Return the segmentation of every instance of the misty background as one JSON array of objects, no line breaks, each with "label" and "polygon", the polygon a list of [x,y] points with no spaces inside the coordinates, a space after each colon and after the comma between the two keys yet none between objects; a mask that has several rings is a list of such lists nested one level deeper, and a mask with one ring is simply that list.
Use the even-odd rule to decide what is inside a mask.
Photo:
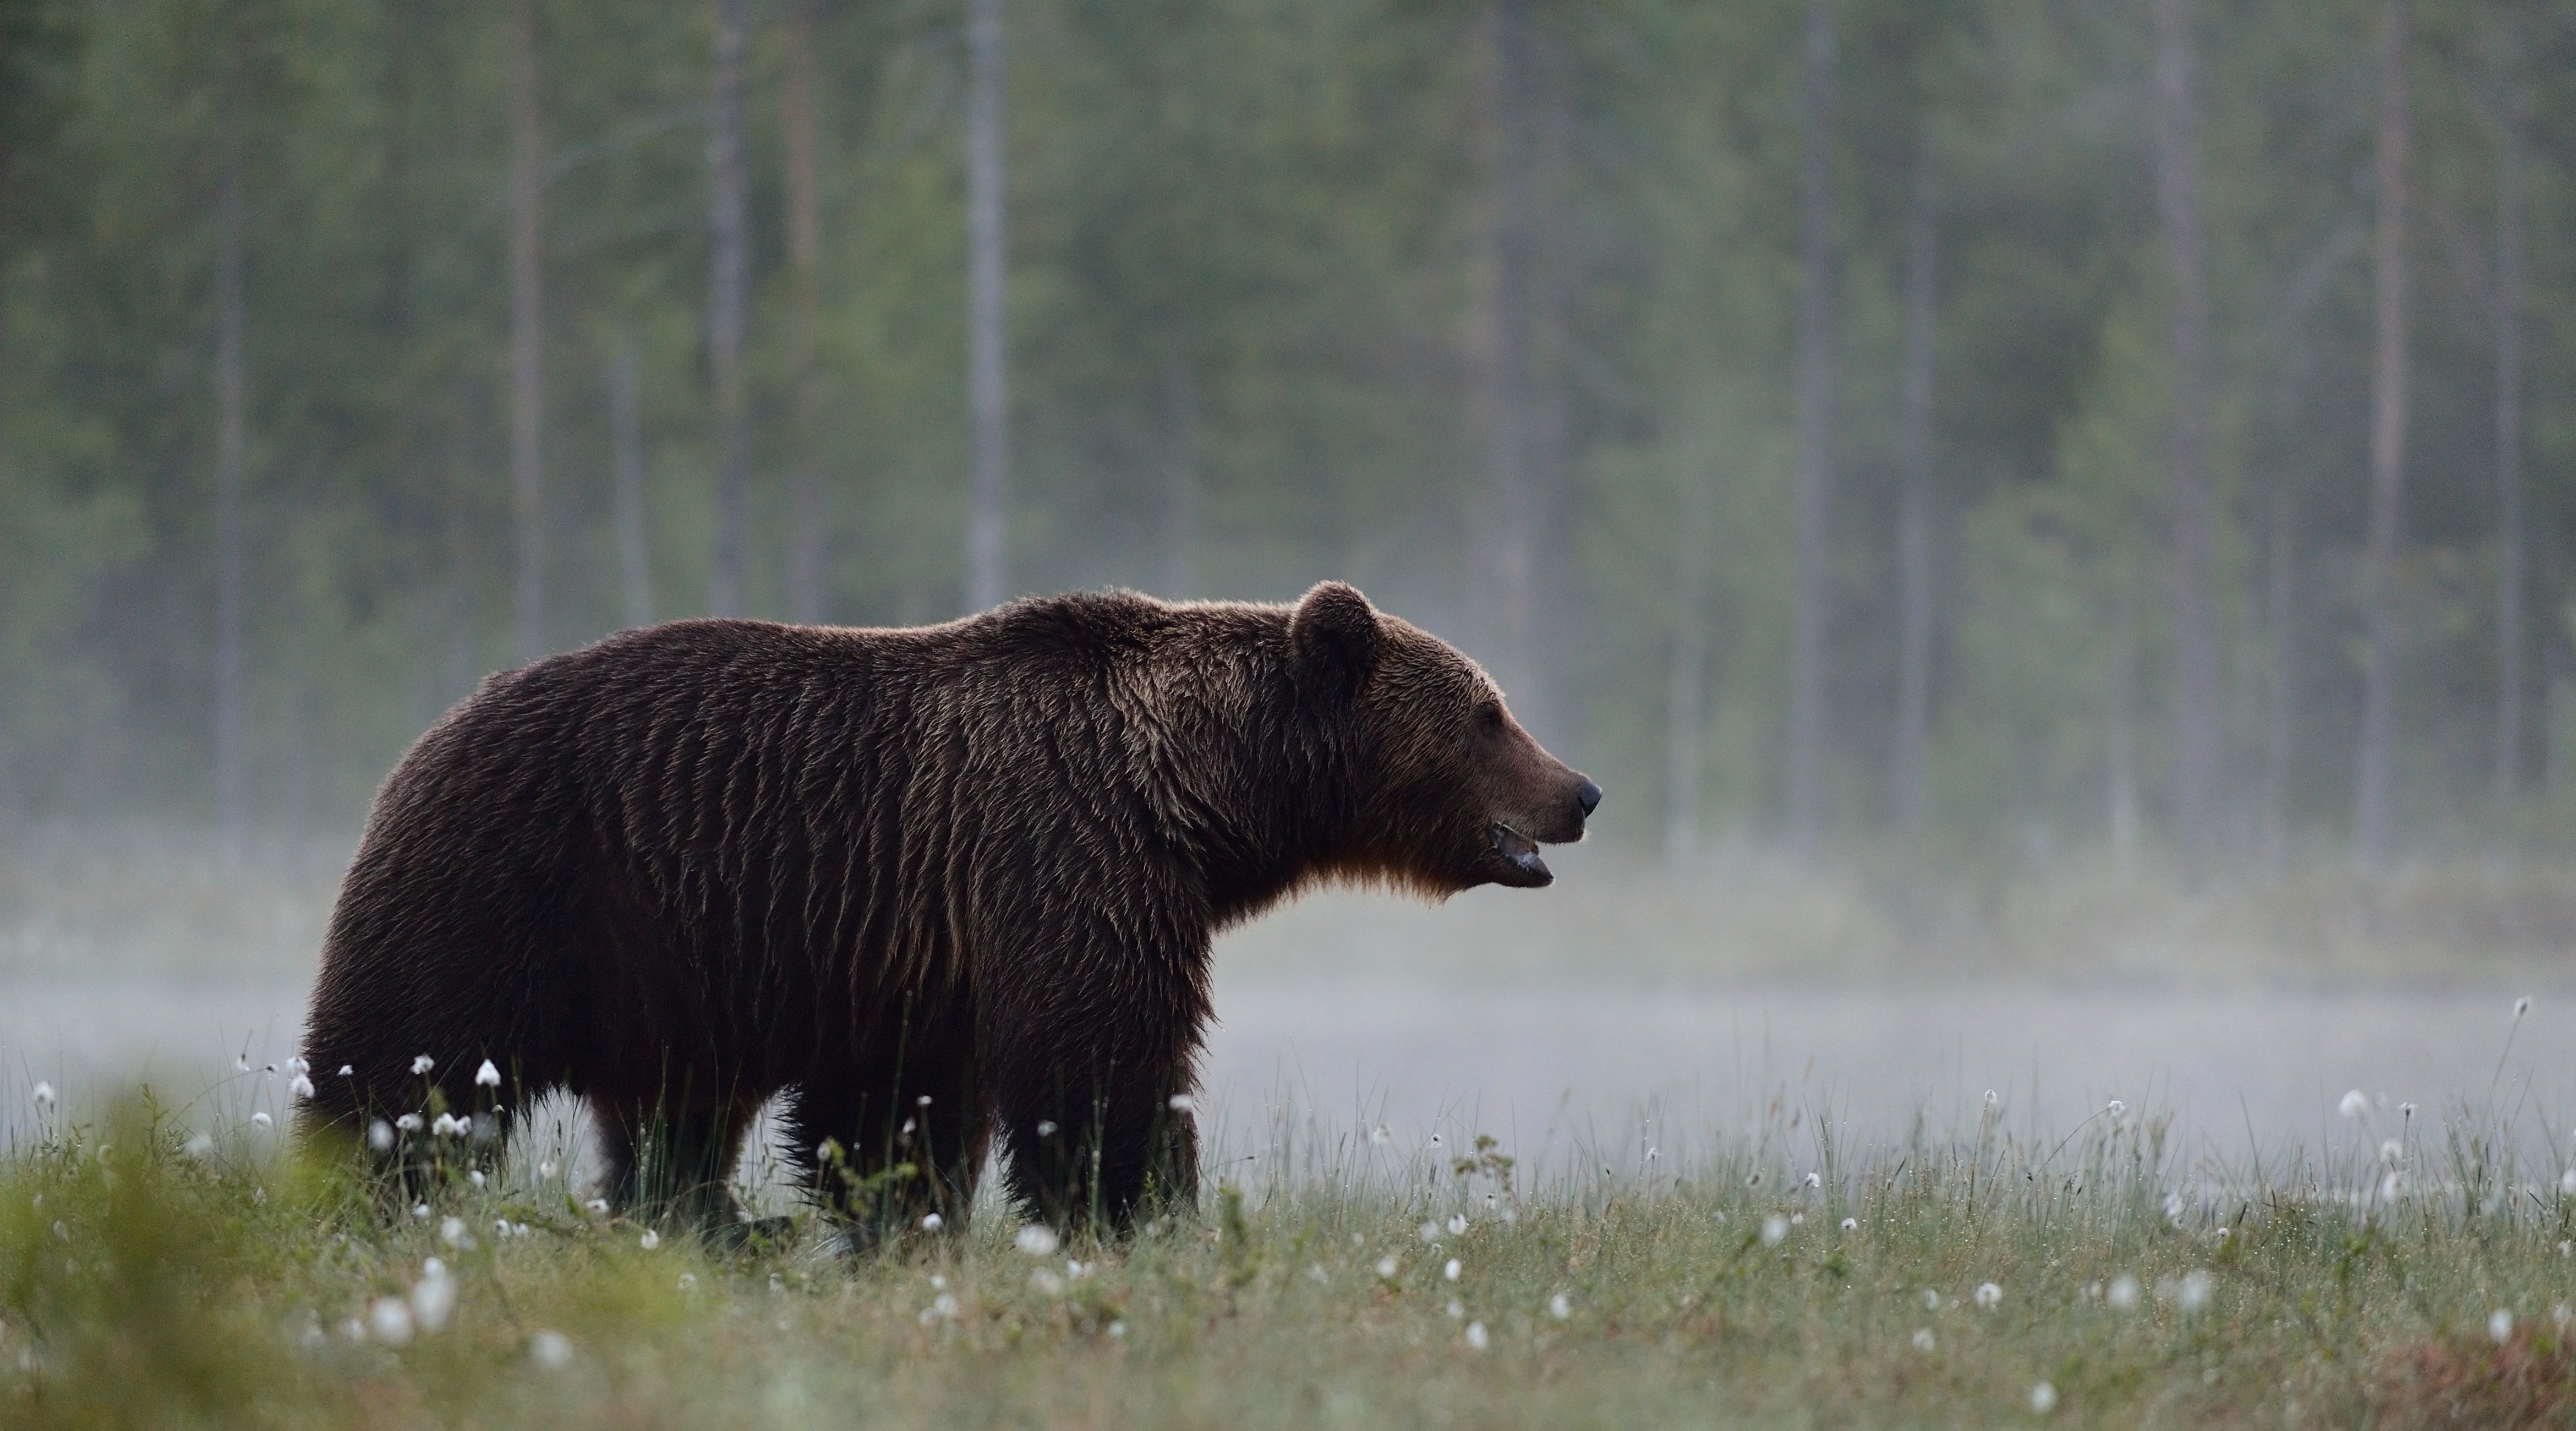
[{"label": "misty background", "polygon": [[[1334,576],[1486,662],[1527,724],[1610,796],[1544,896],[1479,892],[1435,911],[1335,895],[1250,927],[1222,946],[1216,1072],[1248,1087],[1304,1067],[1319,1100],[1502,1089],[1523,1108],[1579,1085],[1611,1112],[1727,1065],[1742,1090],[1824,1068],[1871,1108],[2019,1077],[2081,1095],[2157,1086],[2289,1130],[2374,1066],[2421,1097],[2504,1077],[2505,994],[2567,987],[2576,877],[2576,6],[2532,0],[700,0],[0,0],[0,1006],[9,1075],[252,1039],[283,1057],[337,878],[376,784],[418,732],[489,673],[633,624],[713,613],[868,625],[940,621],[1018,594],[1123,585],[1165,596],[1283,600]],[[2544,997],[2512,1058],[2564,1075],[2576,1033]]]}]

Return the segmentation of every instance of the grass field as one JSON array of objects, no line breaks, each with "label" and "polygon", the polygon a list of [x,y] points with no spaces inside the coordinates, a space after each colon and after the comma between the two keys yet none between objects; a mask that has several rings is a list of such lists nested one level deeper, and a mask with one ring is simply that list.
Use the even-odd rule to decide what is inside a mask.
[{"label": "grass field", "polygon": [[2564,1426],[2575,1423],[2576,1195],[2506,1151],[2534,1140],[2473,1112],[2364,1110],[2348,1142],[2260,1168],[2172,1167],[2161,1120],[2111,1109],[2052,1139],[2013,1127],[2007,1107],[1898,1145],[1849,1150],[1795,1109],[1691,1149],[1634,1148],[1528,1188],[1501,1146],[1406,1147],[1368,1137],[1274,1136],[1199,1212],[1117,1247],[1056,1246],[1004,1210],[852,1260],[811,1227],[789,1248],[732,1258],[589,1211],[553,1168],[519,1155],[415,1215],[385,1219],[352,1175],[297,1161],[273,1127],[200,1130],[139,1096],[76,1119],[50,1109],[39,1134],[0,1159],[0,1426],[1358,1426],[1963,1425]]}]

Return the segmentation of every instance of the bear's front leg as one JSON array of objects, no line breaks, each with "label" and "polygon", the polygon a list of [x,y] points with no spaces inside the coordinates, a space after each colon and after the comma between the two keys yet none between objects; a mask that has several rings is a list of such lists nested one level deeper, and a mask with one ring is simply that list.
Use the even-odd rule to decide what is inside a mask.
[{"label": "bear's front leg", "polygon": [[1111,1070],[1056,1069],[1039,1076],[1018,1097],[1006,1091],[998,1108],[1010,1157],[1008,1187],[1015,1199],[1046,1223],[1066,1231],[1089,1227],[1105,1236],[1123,1235],[1158,1210],[1194,1211],[1198,1183],[1196,1130],[1180,1081],[1168,1070],[1142,1070],[1123,1076]]},{"label": "bear's front leg", "polygon": [[1027,1210],[1063,1231],[1088,1226],[1107,1234],[1124,1233],[1153,1207],[1194,1210],[1198,1183],[1196,1128],[1190,1105],[1199,1021],[1157,999],[1136,997],[1112,1008],[1086,1007],[1078,1000],[1051,1001],[1024,987],[1024,998],[986,1009],[978,1045],[981,1079],[1009,1157],[1008,1189]]}]

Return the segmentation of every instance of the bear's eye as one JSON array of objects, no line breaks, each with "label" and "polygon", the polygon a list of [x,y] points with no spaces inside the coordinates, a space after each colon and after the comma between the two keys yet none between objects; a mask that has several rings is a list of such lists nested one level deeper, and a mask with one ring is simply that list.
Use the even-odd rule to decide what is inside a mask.
[{"label": "bear's eye", "polygon": [[1503,717],[1499,707],[1483,706],[1478,709],[1475,716],[1475,728],[1480,735],[1491,736],[1500,734],[1503,728]]}]

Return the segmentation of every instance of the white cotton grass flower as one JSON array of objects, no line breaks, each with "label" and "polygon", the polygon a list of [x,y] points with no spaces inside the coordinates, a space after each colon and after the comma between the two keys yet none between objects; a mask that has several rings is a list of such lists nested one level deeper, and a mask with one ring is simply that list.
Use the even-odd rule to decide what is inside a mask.
[{"label": "white cotton grass flower", "polygon": [[188,1156],[201,1160],[211,1157],[214,1150],[214,1141],[209,1133],[199,1131],[186,1141],[183,1150]]},{"label": "white cotton grass flower", "polygon": [[2340,1115],[2349,1120],[2359,1120],[2369,1112],[2369,1100],[2362,1090],[2355,1087],[2342,1096],[2339,1106]]},{"label": "white cotton grass flower", "polygon": [[1035,1132],[1040,1138],[1052,1137],[1058,1129],[1058,1125],[1051,1120],[1040,1120],[1035,1126]]},{"label": "white cotton grass flower", "polygon": [[1018,1251],[1031,1256],[1040,1257],[1050,1256],[1061,1246],[1060,1239],[1052,1229],[1042,1224],[1033,1223],[1022,1226],[1016,1235],[1014,1244]]},{"label": "white cotton grass flower", "polygon": [[1929,1354],[1936,1349],[1936,1341],[1933,1331],[1928,1327],[1916,1329],[1911,1338],[1912,1344],[1918,1352]]},{"label": "white cotton grass flower", "polygon": [[274,1127],[274,1121],[271,1115],[265,1111],[256,1111],[252,1114],[251,1121],[254,1127],[265,1130]]},{"label": "white cotton grass flower", "polygon": [[530,1339],[529,1358],[540,1369],[548,1371],[560,1371],[569,1367],[575,1358],[575,1349],[569,1337],[560,1331],[545,1329],[536,1332]]},{"label": "white cotton grass flower", "polygon": [[468,1181],[474,1187],[479,1189],[486,1186],[487,1180],[485,1173],[479,1169],[473,1169],[468,1171]]},{"label": "white cotton grass flower", "polygon": [[2159,1295],[2173,1301],[2181,1312],[2187,1315],[2196,1314],[2208,1308],[2214,1293],[2214,1281],[2206,1271],[2195,1270],[2178,1279],[2159,1284]]},{"label": "white cotton grass flower", "polygon": [[2124,1101],[2115,1098],[2108,1101],[2105,1112],[2116,1119],[2127,1111],[2127,1106]]},{"label": "white cotton grass flower", "polygon": [[1462,1262],[1456,1258],[1451,1258],[1446,1261],[1443,1268],[1443,1279],[1454,1284],[1462,1278]]},{"label": "white cotton grass flower", "polygon": [[381,1119],[371,1120],[368,1132],[368,1143],[373,1150],[380,1154],[392,1151],[396,1141],[394,1126]]},{"label": "white cotton grass flower", "polygon": [[1845,1232],[1855,1232],[1858,1227],[1857,1219],[1853,1217],[1845,1217],[1840,1224],[1841,1230]]},{"label": "white cotton grass flower", "polygon": [[2031,1410],[2034,1414],[2045,1416],[2053,1412],[2058,1403],[2058,1393],[2051,1382],[2041,1381],[2033,1386],[2029,1394],[2028,1401]]},{"label": "white cotton grass flower", "polygon": [[929,1232],[939,1231],[944,1225],[944,1218],[938,1212],[932,1212],[924,1215],[919,1222],[920,1229]]},{"label": "white cotton grass flower", "polygon": [[405,1113],[394,1119],[394,1127],[403,1132],[419,1132],[425,1125],[425,1121],[419,1113]]},{"label": "white cotton grass flower", "polygon": [[1996,1090],[1989,1088],[1984,1091],[1983,1098],[1983,1104],[1985,1108],[1990,1109],[1996,1108],[1999,1103],[1999,1097]]},{"label": "white cotton grass flower", "polygon": [[2523,1018],[2530,1010],[2533,1000],[2528,996],[2517,997],[2514,1005],[2513,1014],[2516,1020]]},{"label": "white cotton grass flower", "polygon": [[1453,1236],[1463,1235],[1469,1228],[1469,1220],[1463,1213],[1454,1214],[1447,1220],[1446,1227],[1448,1232]]},{"label": "white cotton grass flower", "polygon": [[443,1137],[462,1137],[470,1131],[471,1125],[467,1119],[459,1118],[451,1114],[442,1113],[429,1125],[433,1135]]},{"label": "white cotton grass flower", "polygon": [[1446,1314],[1453,1320],[1463,1320],[1465,1316],[1465,1310],[1463,1304],[1453,1296],[1446,1304]]},{"label": "white cotton grass flower", "polygon": [[1551,1296],[1547,1305],[1550,1316],[1559,1321],[1569,1320],[1573,1313],[1573,1303],[1566,1292],[1559,1291]]},{"label": "white cotton grass flower", "polygon": [[684,1294],[693,1293],[698,1285],[697,1279],[693,1273],[684,1271],[680,1273],[676,1281],[677,1290]]},{"label": "white cotton grass flower", "polygon": [[1480,1352],[1486,1350],[1490,1343],[1490,1338],[1483,1321],[1471,1321],[1464,1332],[1464,1343],[1469,1349]]},{"label": "white cotton grass flower", "polygon": [[35,1107],[41,1111],[51,1109],[57,1103],[57,1094],[50,1082],[39,1080],[31,1091],[31,1099]]},{"label": "white cotton grass flower", "polygon": [[344,1063],[337,1069],[337,1076],[345,1078],[354,1076],[354,1070],[353,1065]]},{"label": "white cotton grass flower", "polygon": [[429,1054],[423,1053],[415,1056],[410,1065],[410,1071],[415,1076],[425,1076],[435,1067],[435,1061]]},{"label": "white cotton grass flower", "polygon": [[2502,1344],[2510,1340],[2515,1323],[2514,1315],[2509,1309],[2499,1308],[2490,1313],[2486,1325],[2487,1334],[2492,1341]]},{"label": "white cotton grass flower", "polygon": [[594,1215],[606,1215],[610,1210],[608,1201],[603,1197],[592,1197],[584,1205],[587,1211]]},{"label": "white cotton grass flower", "polygon": [[1977,1287],[1973,1295],[1976,1305],[1983,1309],[1991,1310],[1999,1307],[2003,1297],[2003,1291],[1998,1284],[1991,1282],[1984,1282]]},{"label": "white cotton grass flower", "polygon": [[1922,1298],[1923,1306],[1927,1312],[1938,1312],[1942,1304],[1940,1297],[1936,1289],[1926,1288],[1923,1293]]},{"label": "white cotton grass flower", "polygon": [[1371,1144],[1381,1146],[1390,1145],[1393,1141],[1393,1136],[1390,1130],[1383,1124],[1378,1124],[1371,1128],[1368,1135],[1368,1140]]},{"label": "white cotton grass flower", "polygon": [[297,1101],[307,1101],[315,1096],[315,1087],[309,1076],[302,1072],[297,1072],[290,1081],[288,1088],[289,1097]]},{"label": "white cotton grass flower", "polygon": [[1808,1189],[1817,1189],[1821,1187],[1821,1179],[1820,1174],[1812,1171],[1803,1178],[1803,1186]]},{"label": "white cotton grass flower", "polygon": [[403,1298],[389,1297],[378,1298],[370,1307],[366,1321],[367,1332],[378,1342],[391,1347],[405,1346],[413,1339],[415,1326],[412,1309]]},{"label": "white cotton grass flower", "polygon": [[443,1262],[434,1257],[425,1261],[422,1279],[411,1289],[410,1309],[421,1331],[426,1334],[436,1334],[444,1329],[453,1315],[457,1299],[456,1283]]},{"label": "white cotton grass flower", "polygon": [[439,1236],[442,1243],[453,1248],[462,1248],[470,1245],[465,1224],[461,1217],[449,1216],[441,1220]]},{"label": "white cotton grass flower", "polygon": [[2123,1273],[2114,1278],[2107,1289],[2106,1300],[2113,1309],[2123,1312],[2134,1311],[2141,1300],[2141,1288],[2138,1280],[2134,1275]]},{"label": "white cotton grass flower", "polygon": [[1425,1221],[1417,1228],[1419,1239],[1426,1243],[1437,1243],[1440,1239],[1441,1233],[1439,1225],[1432,1221]]},{"label": "white cotton grass flower", "polygon": [[1401,1265],[1399,1260],[1393,1253],[1382,1257],[1375,1265],[1375,1272],[1381,1279],[1392,1281],[1397,1277]]},{"label": "white cotton grass flower", "polygon": [[1790,1225],[1789,1219],[1775,1212],[1766,1218],[1761,1228],[1760,1239],[1764,1246],[1777,1246],[1787,1237]]},{"label": "white cotton grass flower", "polygon": [[487,1058],[480,1063],[473,1080],[478,1087],[498,1088],[502,1081],[501,1074],[494,1062]]},{"label": "white cotton grass flower", "polygon": [[662,1240],[657,1230],[647,1229],[641,1235],[639,1239],[639,1246],[646,1251],[657,1250]]},{"label": "white cotton grass flower", "polygon": [[2392,1168],[2399,1166],[2404,1160],[2404,1147],[2400,1141],[2392,1138],[2383,1141],[2379,1150],[2380,1161],[2386,1166]]}]

